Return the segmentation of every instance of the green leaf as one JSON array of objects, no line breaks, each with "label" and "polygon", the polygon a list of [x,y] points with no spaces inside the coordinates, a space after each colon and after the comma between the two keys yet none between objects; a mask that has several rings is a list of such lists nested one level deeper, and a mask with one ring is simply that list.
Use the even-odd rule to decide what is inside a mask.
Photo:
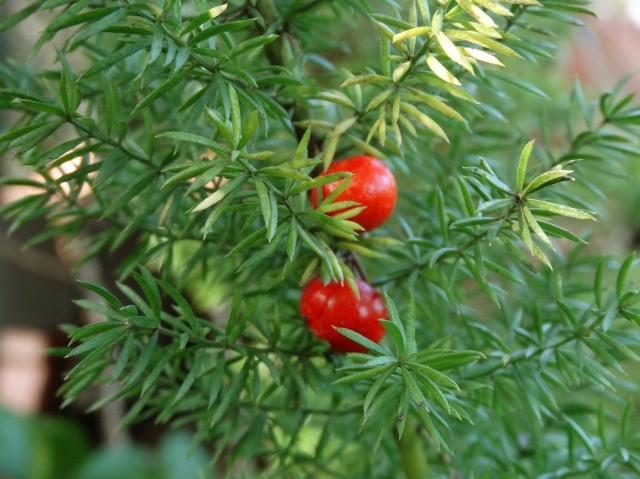
[{"label": "green leaf", "polygon": [[506,184],[501,180],[494,175],[487,172],[483,171],[481,176],[483,180],[488,183],[496,189],[502,192],[513,196],[514,194]]},{"label": "green leaf", "polygon": [[446,371],[470,364],[484,357],[481,352],[470,350],[425,350],[413,354],[406,359],[412,362],[417,362],[428,366],[433,369],[440,371]]},{"label": "green leaf", "polygon": [[376,343],[356,332],[345,328],[334,327],[334,329],[344,336],[363,346],[372,351],[383,356],[393,356],[387,348]]},{"label": "green leaf", "polygon": [[427,94],[417,89],[409,87],[406,87],[417,99],[425,103],[435,110],[456,121],[466,123],[465,118],[452,108],[436,96]]},{"label": "green leaf", "polygon": [[386,320],[379,321],[392,338],[397,350],[399,357],[403,357],[407,354],[405,333],[403,327],[399,326],[397,322],[390,321]]},{"label": "green leaf", "polygon": [[405,367],[401,367],[400,370],[408,393],[412,401],[418,408],[418,409],[422,409],[428,413],[429,411],[429,406],[427,401],[419,387],[412,373],[408,371]]},{"label": "green leaf", "polygon": [[[237,196],[242,189],[236,188],[225,196],[223,200],[217,203],[207,218],[202,229],[205,239],[211,231],[213,227],[224,213],[226,212],[230,202]],[[241,246],[245,247],[250,245],[243,239],[228,255],[231,255],[237,248]]]},{"label": "green leaf", "polygon": [[201,25],[213,19],[212,18],[208,10],[198,15],[185,26],[180,32],[180,36],[184,36],[194,30]]},{"label": "green leaf", "polygon": [[113,383],[120,377],[124,370],[127,365],[135,344],[135,336],[133,333],[129,333],[121,351],[115,364],[114,369],[109,379],[109,383]]},{"label": "green leaf", "polygon": [[417,36],[430,36],[432,31],[432,27],[415,27],[398,33],[393,36],[392,42],[395,43]]},{"label": "green leaf", "polygon": [[214,205],[223,199],[247,180],[250,175],[240,175],[224,184],[213,193],[203,200],[190,211],[197,212],[206,209]]},{"label": "green leaf", "polygon": [[[298,194],[315,188],[319,188],[325,185],[344,180],[353,176],[352,172],[337,172],[319,176],[309,181],[303,182],[289,191],[290,195]],[[350,183],[350,180],[349,180],[344,183]]]},{"label": "green leaf", "polygon": [[227,344],[234,344],[244,331],[247,324],[255,311],[255,306],[249,311],[243,309],[242,297],[236,291],[234,295],[232,307],[228,317],[225,329],[226,339]]},{"label": "green leaf", "polygon": [[278,227],[278,216],[279,212],[275,194],[271,191],[269,191],[268,195],[270,203],[270,208],[271,214],[270,221],[267,228],[267,241],[270,243],[275,238]]},{"label": "green leaf", "polygon": [[447,413],[451,414],[451,408],[448,401],[445,396],[441,389],[437,386],[431,378],[424,374],[419,371],[416,376],[419,383],[423,388],[426,392],[428,396],[436,401]]},{"label": "green leaf", "polygon": [[526,145],[522,151],[519,162],[517,170],[517,177],[516,188],[518,192],[522,191],[524,184],[526,173],[528,161],[533,150],[535,140],[532,140]]},{"label": "green leaf", "polygon": [[484,225],[498,221],[498,218],[488,217],[483,217],[479,216],[477,217],[464,218],[454,221],[449,227],[449,229],[457,229],[465,227],[473,226]]},{"label": "green leaf", "polygon": [[450,388],[455,390],[459,390],[458,385],[450,378],[446,375],[439,371],[425,364],[409,362],[408,361],[407,366],[414,370],[424,374],[436,383],[444,387]]},{"label": "green leaf", "polygon": [[478,104],[478,101],[461,88],[451,83],[444,81],[439,78],[434,78],[431,74],[420,72],[416,72],[416,77],[420,79],[420,81],[426,84],[445,91],[447,93],[453,96],[474,104]]},{"label": "green leaf", "polygon": [[37,11],[40,7],[40,2],[34,2],[16,13],[7,16],[0,24],[0,32],[3,32],[23,21]]},{"label": "green leaf", "polygon": [[286,251],[290,261],[294,261],[296,249],[297,243],[297,232],[298,228],[295,218],[291,218],[289,225],[287,239]]},{"label": "green leaf", "polygon": [[262,175],[272,176],[282,178],[306,182],[307,181],[311,181],[311,177],[295,169],[275,166],[273,167],[267,167],[259,169],[258,173]]},{"label": "green leaf", "polygon": [[259,198],[260,206],[262,212],[264,223],[268,227],[271,221],[271,203],[269,198],[269,194],[267,188],[264,183],[260,178],[254,176],[254,183]]},{"label": "green leaf", "polygon": [[97,335],[78,346],[68,353],[67,357],[72,357],[81,355],[87,352],[105,345],[120,341],[127,333],[127,328],[123,326],[118,328],[109,330]]},{"label": "green leaf", "polygon": [[166,366],[172,359],[178,348],[176,344],[171,345],[158,351],[154,356],[154,366],[147,376],[142,388],[141,394],[144,395],[151,387],[155,385],[158,378]]},{"label": "green leaf", "polygon": [[46,113],[62,117],[66,116],[65,115],[65,111],[53,104],[36,101],[25,99],[18,99],[14,100],[13,104],[23,106],[28,109],[32,110]]},{"label": "green leaf", "polygon": [[191,68],[187,68],[170,77],[167,81],[154,90],[146,97],[135,106],[131,113],[132,114],[136,113],[136,112],[145,108],[160,98],[166,93],[182,82],[187,76],[191,74],[192,70]]},{"label": "green leaf", "polygon": [[141,274],[134,272],[132,274],[137,283],[139,284],[151,306],[154,313],[159,316],[162,309],[162,302],[159,289],[155,279],[147,268],[141,266],[140,269]]},{"label": "green leaf", "polygon": [[333,382],[332,384],[351,384],[365,380],[371,379],[379,375],[384,376],[390,375],[390,374],[395,368],[393,364],[383,364],[383,365],[348,375]]},{"label": "green leaf", "polygon": [[224,146],[218,143],[200,135],[189,133],[173,131],[169,131],[157,135],[158,138],[167,138],[178,141],[182,141],[206,146],[215,152],[224,156],[228,156],[229,153]]},{"label": "green leaf", "polygon": [[406,102],[402,102],[400,106],[401,110],[412,116],[425,126],[432,131],[438,136],[443,139],[448,143],[450,142],[447,136],[442,127],[427,115],[414,106]]},{"label": "green leaf", "polygon": [[68,8],[63,9],[63,11],[53,19],[50,22],[46,29],[47,32],[54,32],[66,27],[75,25],[104,16],[107,12],[103,9],[100,9],[96,12],[91,11],[79,13],[93,2],[90,0],[78,0],[69,5],[68,2],[62,2],[54,0],[52,3],[46,1],[40,8],[54,8],[54,6],[61,6],[66,3]]},{"label": "green leaf", "polygon": [[82,299],[80,300],[74,300],[74,303],[81,308],[96,312],[106,317],[107,318],[114,319],[118,321],[124,320],[124,316],[119,312],[114,310],[110,307],[104,304],[92,302],[92,301]]},{"label": "green leaf", "polygon": [[334,245],[338,248],[350,251],[357,253],[362,256],[366,257],[379,259],[382,258],[389,258],[389,256],[384,253],[377,251],[365,246],[359,241],[339,241]]},{"label": "green leaf", "polygon": [[512,85],[518,88],[533,94],[537,96],[545,99],[549,99],[549,97],[544,91],[530,83],[524,81],[513,76],[511,76],[500,74],[494,71],[492,73],[492,77],[504,82]]},{"label": "green leaf", "polygon": [[313,226],[325,231],[333,235],[349,240],[355,240],[356,232],[363,229],[356,223],[342,219],[341,215],[330,216],[315,212],[304,212],[305,216],[314,220]]},{"label": "green leaf", "polygon": [[616,284],[616,290],[617,298],[620,299],[624,294],[628,275],[635,261],[635,254],[631,254],[624,262],[621,267],[618,274]]},{"label": "green leaf", "polygon": [[90,21],[94,18],[86,19],[91,22],[85,27],[79,30],[69,39],[73,41],[72,51],[77,46],[87,39],[92,37],[106,29],[116,24],[128,16],[130,12],[128,8],[112,8],[96,9],[86,13],[92,13],[96,21]]},{"label": "green leaf", "polygon": [[521,211],[527,223],[533,232],[548,245],[553,249],[555,248],[543,230],[540,226],[537,221],[526,206],[522,206]]},{"label": "green leaf", "polygon": [[388,89],[382,91],[369,101],[364,111],[369,111],[375,108],[383,103],[387,101],[394,91],[394,89]]},{"label": "green leaf", "polygon": [[531,182],[524,190],[522,194],[525,196],[549,185],[562,181],[573,181],[569,174],[573,173],[573,170],[565,170],[559,169],[557,170],[550,170],[541,174],[533,180]]},{"label": "green leaf", "polygon": [[110,202],[109,206],[103,213],[102,218],[106,218],[119,211],[135,197],[141,194],[142,191],[152,183],[156,176],[156,171],[150,171],[143,175],[136,181],[126,187],[124,193],[122,194],[116,199]]},{"label": "green leaf", "polygon": [[74,343],[91,336],[95,336],[107,331],[117,328],[122,327],[122,325],[118,323],[114,322],[102,322],[98,323],[92,324],[79,328],[71,337],[70,344]]},{"label": "green leaf", "polygon": [[[595,331],[599,339],[608,345],[612,348],[621,353],[628,358],[640,363],[640,355],[625,345],[620,341],[612,337],[615,333],[612,329],[608,333],[604,333],[599,331]],[[626,336],[625,332],[620,334],[620,340]]]},{"label": "green leaf", "polygon": [[[347,210],[356,207],[360,207],[359,203],[352,201],[327,202],[326,199],[314,210],[320,213],[329,213],[338,211],[343,210]],[[359,212],[363,209],[358,208]]]},{"label": "green leaf", "polygon": [[594,292],[595,302],[598,309],[602,309],[603,305],[602,297],[603,293],[603,274],[605,266],[605,261],[600,261],[597,268],[596,273],[594,277]]},{"label": "green leaf", "polygon": [[343,93],[339,91],[324,91],[317,94],[315,98],[340,105],[350,109],[355,110],[356,108],[352,100],[348,96]]},{"label": "green leaf", "polygon": [[210,425],[214,427],[227,411],[232,402],[236,402],[242,388],[246,381],[251,364],[251,361],[247,360],[240,371],[235,377],[232,382],[226,390],[223,398],[211,419]]},{"label": "green leaf", "polygon": [[555,237],[568,239],[571,241],[582,244],[588,244],[584,239],[580,237],[565,229],[553,224],[537,219],[538,223],[544,232],[551,236]]},{"label": "green leaf", "polygon": [[203,352],[199,353],[201,354],[196,355],[195,359],[193,363],[190,368],[188,373],[177,392],[171,404],[174,405],[178,403],[189,391],[193,385],[195,381],[199,376],[201,374],[205,359],[207,355]]},{"label": "green leaf", "polygon": [[229,51],[228,56],[232,59],[248,51],[256,49],[274,41],[278,38],[278,35],[272,34],[268,34],[266,35],[258,36],[242,42]]},{"label": "green leaf", "polygon": [[445,82],[457,86],[461,85],[458,79],[438,60],[436,58],[433,54],[429,53],[427,56],[427,63],[435,75]]},{"label": "green leaf", "polygon": [[595,221],[595,218],[588,212],[567,206],[536,199],[527,199],[527,203],[531,206],[559,215],[579,219],[587,219]]},{"label": "green leaf", "polygon": [[192,164],[180,165],[187,167],[175,175],[166,180],[160,189],[164,189],[168,187],[199,176],[218,165],[220,163],[207,160],[205,161],[195,162]]},{"label": "green leaf", "polygon": [[415,307],[415,298],[412,292],[410,298],[408,305],[407,311],[405,315],[406,322],[405,325],[406,338],[407,352],[411,354],[415,353],[417,348],[415,336],[415,318],[416,314]]},{"label": "green leaf", "polygon": [[411,62],[410,61],[406,61],[401,64],[397,67],[396,67],[392,73],[392,78],[394,82],[394,83],[398,83],[404,76],[409,70],[411,66]]},{"label": "green leaf", "polygon": [[97,294],[103,298],[108,302],[115,308],[120,308],[122,305],[115,295],[114,295],[107,289],[99,285],[84,281],[78,280],[78,284],[82,287]]},{"label": "green leaf", "polygon": [[141,50],[150,46],[152,42],[152,38],[144,38],[143,40],[126,46],[99,61],[83,73],[78,79],[81,80],[88,78],[97,74],[120,62],[126,58],[136,53]]},{"label": "green leaf", "polygon": [[464,41],[479,45],[489,50],[491,50],[501,54],[513,57],[520,57],[520,55],[503,43],[499,42],[488,37],[479,32],[456,30],[447,30],[447,35],[451,40],[458,41]]},{"label": "green leaf", "polygon": [[208,404],[207,408],[210,409],[217,399],[219,395],[224,378],[224,376],[226,361],[224,356],[225,355],[221,354],[216,357],[216,361],[213,373],[211,376],[211,382],[209,390]]},{"label": "green leaf", "polygon": [[134,365],[130,373],[127,377],[124,384],[127,386],[135,383],[143,374],[149,364],[152,357],[157,350],[156,349],[159,333],[156,329],[152,335],[148,343],[144,347],[143,351]]},{"label": "green leaf", "polygon": [[475,74],[472,66],[467,58],[464,54],[462,50],[455,46],[455,44],[449,39],[445,33],[441,31],[435,34],[436,39],[446,55],[454,62],[461,66],[472,74]]},{"label": "green leaf", "polygon": [[393,79],[385,76],[373,74],[369,74],[365,75],[361,75],[352,77],[344,81],[340,86],[342,88],[357,85],[369,83],[393,83]]},{"label": "green leaf", "polygon": [[127,318],[127,322],[131,324],[137,328],[148,329],[155,329],[160,327],[160,322],[158,318],[146,316],[132,316],[129,318]]},{"label": "green leaf", "polygon": [[3,142],[15,140],[21,138],[30,133],[46,127],[55,122],[53,121],[48,121],[44,122],[36,123],[19,128],[10,131],[1,136],[0,137],[0,142]]},{"label": "green leaf", "polygon": [[242,122],[240,104],[239,105],[237,94],[235,89],[231,83],[228,83],[228,92],[229,102],[231,114],[231,131],[233,140],[233,144],[236,149],[242,135]]},{"label": "green leaf", "polygon": [[[188,43],[191,46],[195,45],[203,41],[222,33],[243,29],[255,22],[256,19],[244,19],[215,25],[200,32],[191,39]],[[181,33],[182,36],[192,30],[190,23]],[[209,19],[205,17],[205,21]],[[197,17],[194,22],[199,18]]]},{"label": "green leaf", "polygon": [[311,136],[311,128],[307,128],[298,145],[292,162],[297,163],[306,160],[308,156],[308,146]]},{"label": "green leaf", "polygon": [[588,9],[573,5],[570,5],[557,1],[555,2],[546,2],[544,5],[545,8],[556,10],[589,15],[596,17],[595,13]]},{"label": "green leaf", "polygon": [[589,437],[579,424],[570,418],[564,415],[564,419],[572,431],[575,432],[580,440],[592,455],[596,454],[595,448],[592,442]]},{"label": "green leaf", "polygon": [[386,384],[396,370],[393,366],[380,373],[372,385],[367,394],[364,401],[364,415],[368,417],[369,410],[374,400],[378,395],[380,391]]},{"label": "green leaf", "polygon": [[154,318],[154,313],[147,303],[134,289],[123,283],[117,283],[118,287],[134,304],[125,306],[119,310],[127,319],[127,321],[135,317],[139,317],[138,309],[142,312],[142,314],[149,318]]},{"label": "green leaf", "polygon": [[483,10],[469,0],[455,0],[459,5],[481,25],[487,28],[497,28],[498,26],[490,16]]},{"label": "green leaf", "polygon": [[249,116],[247,121],[242,130],[242,136],[237,146],[238,149],[243,149],[253,138],[256,132],[258,127],[259,117],[259,111],[253,111]]},{"label": "green leaf", "polygon": [[476,213],[489,212],[497,210],[511,206],[515,203],[513,199],[494,199],[483,203],[476,209]]},{"label": "green leaf", "polygon": [[163,292],[169,295],[177,305],[182,318],[186,319],[193,332],[198,331],[198,326],[196,318],[190,304],[180,292],[173,286],[169,283],[163,280],[159,280],[157,281]]}]

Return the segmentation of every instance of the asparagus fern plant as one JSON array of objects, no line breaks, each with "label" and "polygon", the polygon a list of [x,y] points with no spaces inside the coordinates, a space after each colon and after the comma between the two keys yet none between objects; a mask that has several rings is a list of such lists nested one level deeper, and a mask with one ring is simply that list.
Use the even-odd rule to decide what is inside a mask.
[{"label": "asparagus fern plant", "polygon": [[[2,177],[3,187],[28,186],[31,193],[0,209],[15,229],[39,217],[49,225],[31,244],[56,236],[77,250],[77,265],[126,246],[125,259],[113,265],[121,280],[113,284],[80,283],[100,300],[79,299],[78,304],[101,315],[102,323],[66,328],[70,336],[68,377],[61,391],[67,405],[96,384],[117,383],[118,389],[92,406],[96,409],[119,397],[130,405],[121,428],[143,419],[194,429],[196,439],[210,447],[212,467],[226,477],[469,478],[639,477],[640,461],[636,384],[624,371],[639,371],[640,295],[633,283],[635,260],[586,246],[596,217],[609,214],[602,169],[618,170],[624,160],[639,157],[640,109],[621,86],[592,100],[581,89],[544,91],[543,74],[527,75],[528,71],[554,72],[554,52],[565,31],[589,15],[588,0],[233,0],[222,4],[208,0],[30,0],[0,22],[0,31],[19,28],[37,14],[48,20],[33,44],[32,56],[50,50],[54,61],[37,67],[26,59],[7,59],[0,67],[0,109],[12,112],[13,123],[0,135],[0,148],[6,159],[28,167],[29,177]],[[369,349],[367,353],[334,354],[308,330],[297,306],[303,285],[313,277],[350,284],[362,277],[387,294],[386,338],[379,345],[348,329],[340,332]],[[393,217],[378,230],[364,234],[348,215],[327,215],[344,206],[327,201],[314,210],[309,191],[350,176],[346,173],[317,176],[334,161],[361,152],[385,160],[396,176],[400,196]],[[546,121],[545,109],[562,113]]]}]

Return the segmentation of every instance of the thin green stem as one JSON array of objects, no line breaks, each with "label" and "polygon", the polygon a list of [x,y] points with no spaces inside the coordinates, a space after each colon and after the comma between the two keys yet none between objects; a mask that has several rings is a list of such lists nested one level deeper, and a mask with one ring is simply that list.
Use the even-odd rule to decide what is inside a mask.
[{"label": "thin green stem", "polygon": [[[189,343],[196,346],[208,348],[232,351],[238,353],[241,359],[249,355],[254,356],[260,354],[277,353],[289,356],[304,357],[320,357],[322,354],[317,354],[304,350],[296,350],[270,345],[266,347],[260,347],[241,344],[230,344],[224,339],[217,341],[190,335],[188,339]],[[156,329],[162,334],[171,338],[180,340],[182,334],[165,327],[161,326]]]},{"label": "thin green stem", "polygon": [[523,361],[527,361],[537,357],[548,351],[556,351],[566,345],[575,341],[580,341],[581,338],[590,334],[601,324],[605,314],[600,314],[588,327],[581,327],[569,336],[552,344],[545,346],[540,346],[532,352],[525,350],[520,350],[509,354],[509,358],[505,361],[501,361],[491,368],[472,375],[464,376],[464,380],[469,380],[490,375],[497,371],[517,364]]},{"label": "thin green stem", "polygon": [[[309,415],[334,416],[341,416],[361,413],[362,409],[360,405],[355,406],[343,409],[323,408],[300,408],[296,411],[304,416]],[[249,409],[258,409],[265,412],[286,412],[291,413],[291,409],[286,407],[269,405],[245,401],[238,403],[238,407]]]},{"label": "thin green stem", "polygon": [[90,129],[74,118],[69,118],[68,122],[81,131],[87,134],[91,137],[95,139],[120,150],[132,159],[134,159],[146,165],[155,167],[151,160],[139,155],[125,147],[121,143],[114,140],[105,135],[101,132]]},{"label": "thin green stem", "polygon": [[398,441],[399,450],[402,460],[403,468],[407,479],[429,479],[431,476],[428,464],[425,456],[425,452],[415,421],[409,418],[406,427],[402,436]]}]

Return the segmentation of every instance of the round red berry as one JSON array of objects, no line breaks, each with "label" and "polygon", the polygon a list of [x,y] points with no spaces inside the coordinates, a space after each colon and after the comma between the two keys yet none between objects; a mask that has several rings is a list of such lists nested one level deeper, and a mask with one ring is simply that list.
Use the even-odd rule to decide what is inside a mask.
[{"label": "round red berry", "polygon": [[381,340],[385,333],[385,329],[378,320],[388,318],[387,310],[382,297],[367,283],[361,280],[356,281],[360,295],[359,299],[346,283],[343,285],[334,281],[324,286],[320,278],[314,278],[304,288],[300,301],[300,310],[303,317],[307,318],[309,327],[317,337],[328,341],[334,351],[342,353],[349,352],[366,352],[365,348],[344,336],[334,329],[334,326],[352,330],[377,343]]},{"label": "round red berry", "polygon": [[[366,208],[350,220],[360,224],[367,232],[381,225],[392,214],[397,198],[397,189],[395,179],[391,171],[381,160],[369,155],[362,154],[338,161],[333,162],[329,168],[319,176],[339,172],[352,172],[353,176],[349,185],[334,201],[356,201]],[[322,198],[326,198],[341,182],[339,181],[322,186]],[[311,199],[314,209],[318,206],[318,192],[315,188],[311,193]],[[344,210],[327,213],[333,215],[343,212]]]}]

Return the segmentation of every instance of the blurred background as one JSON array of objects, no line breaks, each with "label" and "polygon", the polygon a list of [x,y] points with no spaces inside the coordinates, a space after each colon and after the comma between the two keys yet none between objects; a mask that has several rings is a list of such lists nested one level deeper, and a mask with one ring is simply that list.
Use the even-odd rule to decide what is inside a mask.
[{"label": "blurred background", "polygon": [[[196,449],[185,459],[191,446],[189,432],[160,430],[151,424],[142,424],[126,431],[117,431],[116,426],[123,413],[123,404],[116,403],[99,412],[86,414],[85,410],[96,398],[89,398],[63,409],[55,392],[61,384],[66,366],[57,358],[46,354],[47,348],[65,346],[66,340],[58,325],[65,323],[79,325],[98,320],[74,307],[72,300],[81,298],[84,293],[76,286],[75,278],[102,283],[111,283],[115,273],[108,266],[118,260],[113,257],[101,257],[86,264],[76,271],[70,269],[73,259],[69,247],[54,239],[26,249],[27,240],[43,231],[44,224],[34,222],[16,232],[9,232],[7,223],[0,222],[0,479],[109,478],[197,478],[199,469],[207,463],[207,453],[202,449]],[[612,86],[622,77],[640,70],[640,0],[597,0],[592,4],[598,19],[580,17],[587,26],[575,28],[561,47],[554,67],[531,66],[531,73],[538,69],[550,78],[542,79],[555,91],[569,92],[575,80],[579,80],[590,99]],[[609,189],[612,215],[601,219],[597,235],[610,251],[627,251],[640,245],[640,190],[637,186],[640,170],[630,162],[624,178],[612,180]],[[46,19],[33,17],[29,22],[0,35],[0,60],[24,63],[36,35],[43,30]],[[16,200],[29,193],[18,188],[0,189],[0,205]],[[44,51],[26,67],[50,66],[53,58]],[[16,163],[3,159],[0,165],[0,174],[20,174]],[[14,1],[0,6],[0,18],[21,7],[22,2]],[[626,89],[640,93],[640,74],[631,77]],[[0,111],[0,133],[10,123],[6,112]]]}]

